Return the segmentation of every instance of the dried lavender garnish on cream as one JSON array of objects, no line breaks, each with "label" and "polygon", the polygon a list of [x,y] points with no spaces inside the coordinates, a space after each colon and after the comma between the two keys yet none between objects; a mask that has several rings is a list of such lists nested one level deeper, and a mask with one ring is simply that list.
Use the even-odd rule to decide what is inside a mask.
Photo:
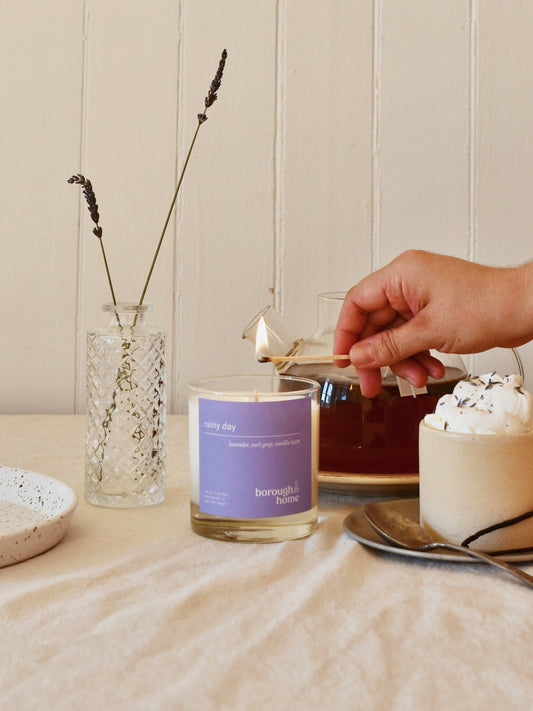
[{"label": "dried lavender garnish on cream", "polygon": [[426,415],[424,422],[432,428],[460,433],[487,434],[517,434],[533,430],[533,399],[530,393],[523,388],[522,376],[514,374],[502,377],[493,372],[461,381],[455,387],[453,393],[445,395],[439,399],[434,414]]}]

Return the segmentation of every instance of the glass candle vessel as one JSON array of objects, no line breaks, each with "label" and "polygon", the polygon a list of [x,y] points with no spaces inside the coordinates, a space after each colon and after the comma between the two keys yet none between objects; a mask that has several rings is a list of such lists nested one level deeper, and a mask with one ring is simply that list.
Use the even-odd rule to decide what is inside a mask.
[{"label": "glass candle vessel", "polygon": [[145,315],[152,307],[130,303],[105,304],[103,308],[110,316],[109,325],[87,332],[87,421],[85,475],[85,499],[92,504],[121,508],[153,505],[163,501],[165,488],[166,365],[165,351],[166,341],[164,333],[145,324]]},{"label": "glass candle vessel", "polygon": [[208,378],[191,382],[189,401],[191,527],[197,533],[207,537],[237,541],[274,542],[304,537],[312,533],[317,525],[317,482],[319,407],[319,385],[311,380],[284,376],[263,376],[243,375]]}]

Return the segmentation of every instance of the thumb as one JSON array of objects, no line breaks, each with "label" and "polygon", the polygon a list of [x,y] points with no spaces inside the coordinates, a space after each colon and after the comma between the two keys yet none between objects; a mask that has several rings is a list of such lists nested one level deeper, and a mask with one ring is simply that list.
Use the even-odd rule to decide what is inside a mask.
[{"label": "thumb", "polygon": [[354,344],[351,348],[349,353],[351,363],[359,368],[376,368],[395,364],[421,352],[428,350],[434,346],[429,337],[421,328],[416,316],[399,326],[379,332]]}]

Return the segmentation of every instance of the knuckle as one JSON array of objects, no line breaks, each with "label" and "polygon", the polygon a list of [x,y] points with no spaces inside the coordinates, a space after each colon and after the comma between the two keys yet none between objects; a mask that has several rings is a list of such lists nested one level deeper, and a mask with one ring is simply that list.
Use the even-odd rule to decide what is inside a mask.
[{"label": "knuckle", "polygon": [[379,346],[380,356],[380,360],[382,360],[389,364],[395,363],[401,360],[401,354],[395,339],[394,330],[390,330],[382,332]]}]

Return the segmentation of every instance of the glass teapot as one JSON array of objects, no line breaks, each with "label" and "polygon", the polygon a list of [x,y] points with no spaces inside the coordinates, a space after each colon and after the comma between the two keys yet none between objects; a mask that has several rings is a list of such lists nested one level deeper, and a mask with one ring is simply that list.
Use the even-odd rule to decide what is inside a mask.
[{"label": "glass teapot", "polygon": [[420,420],[429,412],[433,412],[437,401],[444,394],[452,392],[455,384],[468,374],[460,356],[437,355],[447,368],[443,380],[429,379],[427,387],[416,389],[396,376],[387,368],[382,371],[383,384],[380,393],[370,400],[361,394],[357,373],[354,367],[338,368],[330,361],[299,362],[297,356],[333,354],[333,336],[339,313],[345,296],[345,292],[331,292],[318,295],[318,329],[309,339],[303,339],[272,307],[267,307],[254,317],[244,329],[243,336],[255,344],[258,322],[263,317],[266,326],[268,342],[267,356],[295,356],[297,360],[275,363],[278,372],[301,376],[318,381],[321,386],[320,411],[320,470],[329,476],[342,475],[416,474],[418,470],[418,429]]}]

